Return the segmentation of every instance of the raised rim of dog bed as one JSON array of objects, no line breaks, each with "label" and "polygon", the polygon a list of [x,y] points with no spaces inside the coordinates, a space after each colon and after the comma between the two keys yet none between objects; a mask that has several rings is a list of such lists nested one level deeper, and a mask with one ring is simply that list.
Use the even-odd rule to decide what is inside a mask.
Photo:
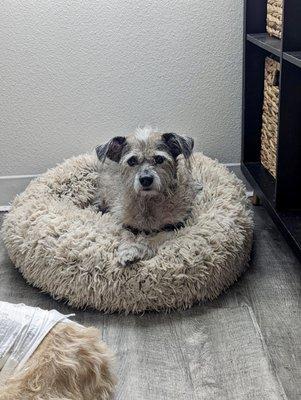
[{"label": "raised rim of dog bed", "polygon": [[212,300],[236,280],[246,267],[250,256],[253,232],[252,214],[249,208],[242,182],[222,165],[200,153],[195,153],[192,162],[192,172],[196,179],[200,180],[204,187],[194,206],[191,218],[182,229],[173,232],[169,240],[160,247],[155,257],[126,268],[119,267],[116,262],[116,252],[120,237],[120,228],[110,213],[105,214],[97,213],[90,204],[95,194],[97,175],[97,158],[94,154],[83,155],[69,159],[30,183],[26,190],[16,198],[9,213],[4,220],[2,234],[11,260],[29,283],[56,298],[66,300],[70,305],[81,308],[89,307],[108,312],[122,311],[129,312],[141,312],[147,310],[185,309],[202,300]]}]

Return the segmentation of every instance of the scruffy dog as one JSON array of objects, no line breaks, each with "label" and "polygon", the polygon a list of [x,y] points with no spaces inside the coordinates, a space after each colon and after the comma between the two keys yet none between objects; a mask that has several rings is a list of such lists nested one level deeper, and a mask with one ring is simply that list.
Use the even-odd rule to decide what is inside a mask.
[{"label": "scruffy dog", "polygon": [[[21,317],[21,325],[16,328],[16,336],[4,331],[5,323],[3,311],[0,329],[0,400],[111,400],[115,383],[115,379],[110,369],[111,356],[104,343],[100,341],[98,329],[92,328],[86,328],[70,321],[63,320],[55,325],[44,338],[22,368],[15,367],[19,358],[26,358],[26,354],[31,352],[27,349],[33,346],[34,337],[40,335],[39,329],[32,328],[32,316],[29,312]],[[45,328],[45,317],[43,313],[42,316],[35,317],[36,321],[43,323]],[[5,354],[7,347],[9,352]]]},{"label": "scruffy dog", "polygon": [[98,146],[96,150],[99,161],[99,185],[97,197],[95,201],[102,213],[109,210],[123,226],[122,240],[118,249],[117,261],[122,266],[127,266],[137,261],[152,258],[156,253],[157,248],[163,237],[157,233],[171,231],[181,228],[188,217],[195,197],[200,187],[193,181],[190,166],[190,158],[192,154],[194,143],[193,139],[173,133],[159,133],[148,127],[138,130],[126,137],[121,136],[115,137],[105,144]]}]

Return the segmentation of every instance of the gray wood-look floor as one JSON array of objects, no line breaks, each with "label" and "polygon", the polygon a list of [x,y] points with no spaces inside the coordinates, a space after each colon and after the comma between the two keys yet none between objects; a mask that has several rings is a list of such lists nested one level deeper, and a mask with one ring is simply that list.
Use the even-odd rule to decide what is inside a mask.
[{"label": "gray wood-look floor", "polygon": [[[93,311],[76,311],[76,320],[85,325],[93,325],[100,328],[104,340],[116,355],[115,369],[119,380],[116,396],[118,400],[182,400],[186,399],[229,400],[301,399],[301,342],[300,285],[301,266],[284,240],[262,207],[255,207],[256,225],[253,258],[250,268],[230,289],[215,301],[195,306],[190,310],[168,314],[148,313],[140,316],[108,315]],[[12,302],[23,302],[29,305],[45,308],[54,308],[66,313],[72,310],[64,304],[57,302],[26,284],[22,277],[9,261],[4,245],[0,242],[0,299]]]}]

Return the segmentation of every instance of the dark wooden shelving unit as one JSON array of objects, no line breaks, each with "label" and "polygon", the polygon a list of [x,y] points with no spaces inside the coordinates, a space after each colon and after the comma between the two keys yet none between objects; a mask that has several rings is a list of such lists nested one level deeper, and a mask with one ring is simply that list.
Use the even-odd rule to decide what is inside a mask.
[{"label": "dark wooden shelving unit", "polygon": [[281,41],[278,39],[270,36],[266,33],[256,33],[254,34],[247,34],[247,40],[252,43],[273,54],[277,56],[281,56]]},{"label": "dark wooden shelving unit", "polygon": [[[301,258],[301,0],[284,0],[282,39],[269,36],[266,32],[267,0],[245,0],[244,9],[244,54],[242,136],[242,150],[241,169],[277,225],[281,230],[300,258]],[[265,60],[268,55],[278,59],[280,63],[278,132],[277,167],[276,179],[261,165],[260,158],[264,77]]]},{"label": "dark wooden shelving unit", "polygon": [[300,68],[301,68],[301,51],[297,51],[293,52],[284,52],[283,54],[283,58],[287,61],[288,61],[293,64]]}]

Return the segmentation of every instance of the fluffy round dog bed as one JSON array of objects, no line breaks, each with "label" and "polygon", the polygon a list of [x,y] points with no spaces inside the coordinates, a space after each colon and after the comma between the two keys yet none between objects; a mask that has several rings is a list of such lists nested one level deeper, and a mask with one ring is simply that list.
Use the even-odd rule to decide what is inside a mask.
[{"label": "fluffy round dog bed", "polygon": [[190,219],[186,222],[185,227],[172,233],[169,240],[162,245],[154,258],[139,262],[128,268],[120,268],[116,262],[116,251],[120,238],[121,229],[110,213],[100,214],[90,204],[95,194],[97,177],[97,158],[93,155],[84,155],[70,159],[33,181],[23,193],[15,199],[12,209],[5,219],[3,226],[3,236],[10,258],[28,282],[59,299],[66,299],[71,306],[82,307],[90,306],[99,310],[108,311],[140,312],[146,310],[156,310],[186,308],[201,300],[213,299],[236,280],[248,263],[252,241],[252,216],[247,204],[244,187],[240,181],[223,166],[203,155],[196,153],[192,162],[192,172],[196,178],[202,181],[204,189],[197,199]]}]

